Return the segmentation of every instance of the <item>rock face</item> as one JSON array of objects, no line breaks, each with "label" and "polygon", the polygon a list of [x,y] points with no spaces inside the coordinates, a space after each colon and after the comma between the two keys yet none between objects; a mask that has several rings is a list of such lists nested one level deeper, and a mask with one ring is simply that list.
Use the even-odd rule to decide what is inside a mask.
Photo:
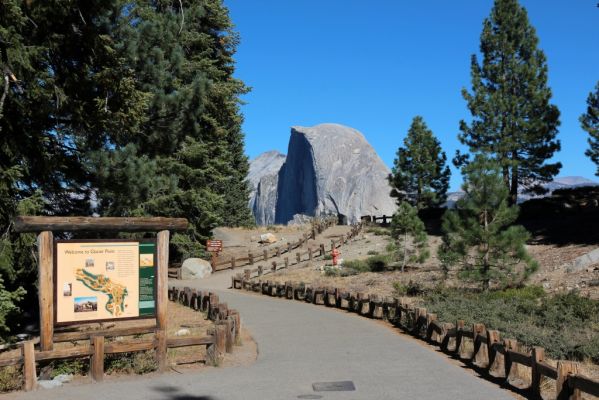
[{"label": "rock face", "polygon": [[250,162],[250,167],[248,176],[248,180],[251,189],[249,206],[253,213],[258,224],[263,225],[275,224],[275,210],[277,199],[277,189],[279,172],[285,161],[285,155],[275,151],[270,151],[260,155],[260,156]]},{"label": "rock face", "polygon": [[[323,124],[312,127],[292,127],[288,151],[288,155],[275,177],[272,173],[272,169],[267,169],[267,173],[257,180],[255,175],[250,178],[250,182],[258,181],[254,195],[250,203],[258,224],[279,223],[289,223],[297,213],[311,216],[330,215],[337,215],[343,223],[353,223],[359,221],[362,216],[373,215],[392,215],[396,207],[395,202],[389,195],[390,189],[387,180],[389,170],[360,132],[354,129],[336,124]],[[249,168],[254,171],[266,170],[258,166]],[[262,160],[273,159],[272,151]],[[275,157],[276,161],[281,161],[280,157]]]},{"label": "rock face", "polygon": [[201,279],[209,276],[212,272],[212,268],[209,262],[205,260],[198,258],[189,258],[184,260],[181,268],[181,279],[185,280],[190,279]]}]

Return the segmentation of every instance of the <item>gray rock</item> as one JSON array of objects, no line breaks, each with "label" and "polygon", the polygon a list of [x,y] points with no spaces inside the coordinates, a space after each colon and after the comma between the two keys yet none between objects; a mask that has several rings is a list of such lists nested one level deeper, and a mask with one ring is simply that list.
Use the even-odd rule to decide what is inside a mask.
[{"label": "gray rock", "polygon": [[288,223],[296,213],[314,216],[337,215],[342,222],[351,223],[358,222],[363,215],[392,215],[396,208],[395,201],[389,195],[391,189],[387,180],[390,170],[382,161],[361,133],[354,129],[336,124],[323,124],[312,127],[292,127],[287,158],[279,174],[275,220],[276,223]]},{"label": "gray rock", "polygon": [[73,375],[71,374],[61,374],[56,376],[52,379],[55,381],[58,381],[62,383],[67,383],[72,381],[73,379]]},{"label": "gray rock", "polygon": [[56,380],[39,380],[37,385],[41,388],[46,389],[51,389],[59,387],[63,385],[64,384],[60,381]]},{"label": "gray rock", "polygon": [[185,280],[188,279],[201,279],[210,276],[212,272],[212,268],[209,262],[205,260],[198,258],[189,258],[183,261],[181,268],[181,278]]},{"label": "gray rock", "polygon": [[588,267],[593,265],[599,263],[599,249],[596,249],[575,259],[572,263],[567,269],[568,272],[573,272],[584,271]]},{"label": "gray rock", "polygon": [[292,219],[287,223],[290,225],[303,225],[310,224],[312,220],[312,217],[302,214],[295,214]]},{"label": "gray rock", "polygon": [[191,334],[190,330],[186,328],[181,328],[183,329],[179,329],[175,334],[175,336],[187,336]]},{"label": "gray rock", "polygon": [[275,210],[277,199],[277,189],[279,173],[281,167],[285,161],[285,155],[275,151],[270,151],[262,154],[250,162],[250,166],[248,176],[248,180],[250,187],[250,197],[249,206],[255,217],[257,224],[262,225],[267,225],[275,223]]}]

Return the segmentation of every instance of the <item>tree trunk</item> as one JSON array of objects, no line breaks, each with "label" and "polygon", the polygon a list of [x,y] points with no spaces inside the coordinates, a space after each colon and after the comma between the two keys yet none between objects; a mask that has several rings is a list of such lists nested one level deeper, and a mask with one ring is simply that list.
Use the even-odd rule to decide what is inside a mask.
[{"label": "tree trunk", "polygon": [[[511,182],[509,188],[510,189],[509,194],[509,205],[512,206],[517,204],[518,194],[518,181],[519,177],[518,170],[518,166],[516,165],[512,167]],[[517,154],[514,152],[512,155],[512,161],[517,161]]]},{"label": "tree trunk", "polygon": [[404,235],[403,252],[403,257],[401,271],[403,273],[405,269],[407,254],[407,235],[408,237],[407,231]]}]

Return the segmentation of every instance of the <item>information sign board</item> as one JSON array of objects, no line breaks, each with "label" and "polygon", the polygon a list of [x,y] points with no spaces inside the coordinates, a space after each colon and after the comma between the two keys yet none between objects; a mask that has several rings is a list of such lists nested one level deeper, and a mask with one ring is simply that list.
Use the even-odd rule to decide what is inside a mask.
[{"label": "information sign board", "polygon": [[88,322],[93,322],[150,317],[155,316],[156,240],[116,240],[56,240],[54,246],[55,262],[54,287],[55,293],[54,320],[56,325]]}]

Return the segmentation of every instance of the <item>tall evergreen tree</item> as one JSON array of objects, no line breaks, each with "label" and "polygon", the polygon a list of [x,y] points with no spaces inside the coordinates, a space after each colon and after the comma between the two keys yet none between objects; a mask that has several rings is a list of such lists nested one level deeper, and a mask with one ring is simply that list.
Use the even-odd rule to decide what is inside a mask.
[{"label": "tall evergreen tree", "polygon": [[[459,140],[469,147],[471,153],[488,155],[499,162],[505,186],[509,189],[510,203],[516,204],[519,187],[535,193],[545,192],[541,184],[550,180],[560,171],[561,163],[547,162],[560,147],[560,142],[556,139],[559,123],[559,109],[550,103],[551,91],[547,84],[547,67],[545,55],[538,47],[538,40],[535,30],[529,23],[526,10],[515,0],[496,0],[490,15],[484,22],[480,42],[480,50],[483,56],[482,65],[478,63],[476,55],[471,56],[472,93],[463,88],[463,95],[474,118],[470,124],[461,120]],[[467,160],[459,152],[454,162],[461,166]]]},{"label": "tall evergreen tree", "polygon": [[428,248],[428,240],[424,224],[419,218],[417,209],[404,201],[399,206],[392,219],[391,226],[392,237],[396,238],[398,245],[398,255],[401,261],[401,272],[404,272],[406,266],[411,263],[423,263],[430,255]]},{"label": "tall evergreen tree", "polygon": [[595,175],[599,176],[599,81],[595,88],[595,92],[590,93],[587,99],[587,111],[580,118],[581,126],[589,135],[588,141],[590,148],[586,150],[585,154],[598,166]]},{"label": "tall evergreen tree", "polygon": [[518,207],[508,205],[508,191],[504,183],[499,164],[482,156],[477,156],[471,163],[463,168],[464,182],[462,188],[465,194],[456,204],[456,209],[447,210],[443,218],[443,243],[439,250],[439,258],[446,268],[458,264],[462,278],[480,283],[483,290],[489,289],[492,281],[503,285],[518,284],[537,268],[537,263],[526,253],[525,244],[529,237],[528,232],[522,227],[513,225],[518,215]]},{"label": "tall evergreen tree", "polygon": [[389,182],[393,188],[391,194],[398,199],[398,205],[405,201],[420,209],[438,206],[446,201],[446,195],[449,183],[450,171],[446,163],[447,158],[433,132],[429,129],[421,116],[415,116],[404,141],[404,146],[398,149],[392,172],[389,176]]}]

